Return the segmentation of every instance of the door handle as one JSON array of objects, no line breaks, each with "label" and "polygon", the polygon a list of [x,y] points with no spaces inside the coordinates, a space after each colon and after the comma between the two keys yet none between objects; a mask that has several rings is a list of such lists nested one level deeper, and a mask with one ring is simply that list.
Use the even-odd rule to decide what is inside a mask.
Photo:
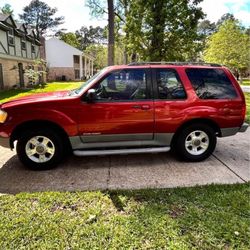
[{"label": "door handle", "polygon": [[150,105],[142,105],[141,108],[143,110],[149,110],[150,109]]},{"label": "door handle", "polygon": [[143,108],[139,105],[135,105],[133,106],[132,107],[132,108],[136,109],[140,109]]}]

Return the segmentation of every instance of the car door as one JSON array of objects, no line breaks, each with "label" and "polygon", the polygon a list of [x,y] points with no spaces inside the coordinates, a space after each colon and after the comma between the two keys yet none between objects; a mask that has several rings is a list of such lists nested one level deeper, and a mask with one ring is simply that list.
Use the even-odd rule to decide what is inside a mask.
[{"label": "car door", "polygon": [[153,101],[151,97],[151,79],[149,69],[141,68],[142,69],[128,68],[129,69],[115,70],[107,74],[92,87],[96,92],[96,100],[92,103],[87,102],[84,96],[81,104],[79,116],[79,131],[81,140],[85,143],[92,142],[106,142],[129,141],[153,140],[154,122],[154,112]]},{"label": "car door", "polygon": [[172,68],[162,67],[164,68],[156,68],[156,67],[152,69],[154,82],[155,109],[155,133],[159,134],[164,133],[173,135],[173,134],[181,123],[185,116],[185,111],[189,104],[186,92],[184,88],[179,74],[176,69]]}]

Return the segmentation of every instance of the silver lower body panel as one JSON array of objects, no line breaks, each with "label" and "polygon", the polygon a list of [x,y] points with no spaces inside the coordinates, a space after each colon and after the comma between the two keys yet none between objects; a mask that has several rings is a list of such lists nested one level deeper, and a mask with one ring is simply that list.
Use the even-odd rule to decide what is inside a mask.
[{"label": "silver lower body panel", "polygon": [[[145,147],[149,146],[154,147],[161,147],[170,146],[174,133],[156,133],[150,141],[146,136],[144,140],[141,136],[139,138],[135,133],[134,140],[131,140],[131,133],[127,136],[130,140],[126,140],[126,136],[126,135],[113,135],[112,136],[113,141],[109,135],[108,140],[106,135],[103,135],[103,137],[99,135],[97,136],[101,139],[100,140],[99,142],[91,142],[95,139],[91,140],[88,137],[88,142],[85,142],[82,137],[78,136],[72,137],[69,138],[73,150],[84,149],[111,148],[124,147]],[[95,134],[91,136],[95,137]],[[107,140],[103,140],[106,138]]]}]

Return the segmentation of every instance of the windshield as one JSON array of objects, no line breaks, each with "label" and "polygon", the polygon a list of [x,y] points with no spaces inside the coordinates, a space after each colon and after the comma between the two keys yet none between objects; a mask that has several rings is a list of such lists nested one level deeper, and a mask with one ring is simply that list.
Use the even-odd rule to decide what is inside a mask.
[{"label": "windshield", "polygon": [[76,89],[71,91],[70,95],[74,94],[78,94],[77,95],[83,92],[84,92],[84,90],[88,88],[88,86],[92,84],[94,80],[95,80],[105,72],[107,68],[105,68],[103,69],[97,73],[87,81],[82,84],[80,88]]}]

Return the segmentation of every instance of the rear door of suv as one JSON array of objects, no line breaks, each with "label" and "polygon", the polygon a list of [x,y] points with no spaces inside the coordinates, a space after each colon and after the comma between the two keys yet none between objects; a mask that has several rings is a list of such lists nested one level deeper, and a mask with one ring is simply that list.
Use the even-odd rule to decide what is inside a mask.
[{"label": "rear door of suv", "polygon": [[184,87],[183,83],[183,79],[181,79],[181,75],[177,67],[171,66],[152,66],[153,83],[153,87],[155,108],[155,133],[168,133],[173,134],[180,125],[186,116],[185,111],[189,104],[187,91]]}]

